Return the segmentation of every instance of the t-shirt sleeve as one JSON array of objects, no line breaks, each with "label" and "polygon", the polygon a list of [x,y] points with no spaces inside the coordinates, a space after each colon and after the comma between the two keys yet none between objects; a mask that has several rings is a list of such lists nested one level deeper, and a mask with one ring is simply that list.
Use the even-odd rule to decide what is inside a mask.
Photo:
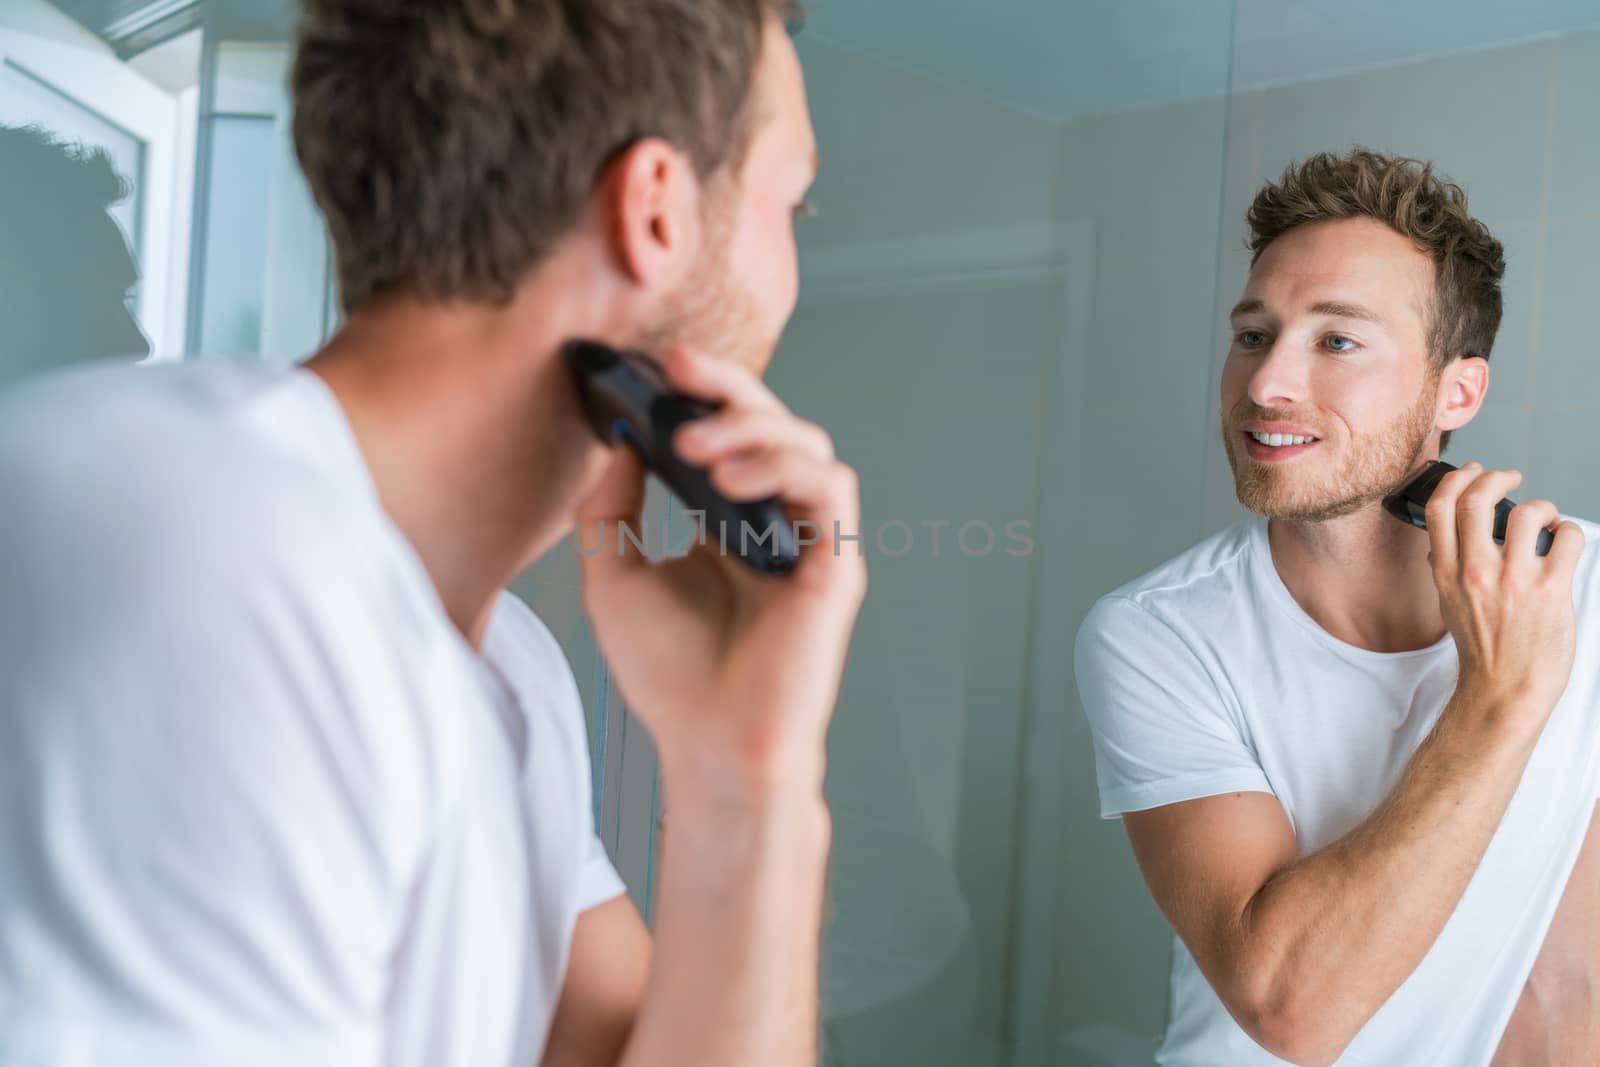
[{"label": "t-shirt sleeve", "polygon": [[1170,625],[1126,596],[1111,595],[1098,602],[1079,631],[1075,652],[1077,684],[1093,738],[1102,818],[1202,797],[1240,791],[1272,792],[1268,780],[1196,653]]},{"label": "t-shirt sleeve", "polygon": [[588,850],[580,883],[578,905],[579,912],[588,910],[622,895],[626,889],[610,858],[598,833],[591,833],[589,837]]}]

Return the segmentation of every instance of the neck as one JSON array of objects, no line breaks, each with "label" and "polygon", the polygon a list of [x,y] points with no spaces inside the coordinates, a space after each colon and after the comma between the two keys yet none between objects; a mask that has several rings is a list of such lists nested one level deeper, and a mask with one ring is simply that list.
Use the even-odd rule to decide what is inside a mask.
[{"label": "neck", "polygon": [[448,617],[473,647],[480,649],[496,597],[517,574],[550,549],[570,530],[579,500],[604,454],[579,415],[575,393],[556,352],[570,336],[608,337],[584,303],[584,288],[546,278],[543,284],[530,284],[505,308],[389,301],[359,310],[307,367],[327,382],[347,416],[387,514],[412,545],[432,579]]},{"label": "neck", "polygon": [[1428,558],[1430,538],[1425,531],[1400,523],[1375,503],[1350,516],[1315,524],[1272,519],[1268,531],[1273,563],[1293,598],[1326,632],[1351,645],[1376,652],[1399,652],[1428,647],[1442,638],[1446,630]]}]

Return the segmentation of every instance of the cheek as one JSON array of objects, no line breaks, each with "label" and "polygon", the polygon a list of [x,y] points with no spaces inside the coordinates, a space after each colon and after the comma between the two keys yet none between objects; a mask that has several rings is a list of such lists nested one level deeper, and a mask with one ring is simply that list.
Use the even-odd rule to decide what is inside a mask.
[{"label": "cheek", "polygon": [[1400,415],[1411,409],[1416,403],[1420,383],[1410,381],[1398,383],[1391,378],[1352,368],[1336,367],[1314,380],[1311,398],[1317,406],[1348,424],[1352,431],[1358,434],[1387,427]]},{"label": "cheek", "polygon": [[1225,359],[1220,380],[1220,395],[1223,411],[1228,412],[1244,398],[1247,392],[1250,372],[1248,362],[1230,353]]},{"label": "cheek", "polygon": [[775,256],[776,272],[774,287],[782,317],[786,320],[793,312],[798,299],[799,281],[798,256],[794,237],[792,217],[786,212],[782,223],[778,229],[778,242],[781,248]]},{"label": "cheek", "polygon": [[1421,376],[1399,368],[1356,364],[1328,364],[1313,377],[1307,399],[1321,414],[1326,432],[1344,439],[1370,442],[1392,437],[1399,422],[1412,414],[1423,399],[1427,385]]},{"label": "cheek", "polygon": [[759,308],[764,326],[773,334],[778,333],[793,311],[798,296],[798,264],[790,211],[769,208],[757,214],[753,212],[743,220],[735,237],[733,267],[737,283],[748,292]]}]

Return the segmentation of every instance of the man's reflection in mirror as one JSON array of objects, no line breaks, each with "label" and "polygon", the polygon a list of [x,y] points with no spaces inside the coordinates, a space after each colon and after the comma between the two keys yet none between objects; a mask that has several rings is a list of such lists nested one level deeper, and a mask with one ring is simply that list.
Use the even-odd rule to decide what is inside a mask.
[{"label": "man's reflection in mirror", "polygon": [[149,343],[132,314],[130,294],[140,279],[138,267],[123,233],[107,210],[127,196],[128,188],[103,150],[62,143],[37,126],[0,128],[0,251],[0,387],[23,376],[78,362],[114,358],[136,361],[150,354]]}]

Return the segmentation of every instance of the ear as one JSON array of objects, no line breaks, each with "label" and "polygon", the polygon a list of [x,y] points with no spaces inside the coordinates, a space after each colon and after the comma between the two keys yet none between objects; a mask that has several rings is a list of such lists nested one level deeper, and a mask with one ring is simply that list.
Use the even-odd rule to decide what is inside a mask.
[{"label": "ear", "polygon": [[664,290],[673,287],[693,262],[700,242],[699,184],[693,166],[683,154],[661,138],[644,138],[630,146],[610,163],[599,189],[610,248],[617,264],[633,283],[647,289]]},{"label": "ear", "polygon": [[1447,432],[1456,430],[1470,422],[1482,407],[1489,385],[1489,367],[1486,359],[1474,356],[1457,359],[1443,369],[1436,414],[1436,428]]}]

